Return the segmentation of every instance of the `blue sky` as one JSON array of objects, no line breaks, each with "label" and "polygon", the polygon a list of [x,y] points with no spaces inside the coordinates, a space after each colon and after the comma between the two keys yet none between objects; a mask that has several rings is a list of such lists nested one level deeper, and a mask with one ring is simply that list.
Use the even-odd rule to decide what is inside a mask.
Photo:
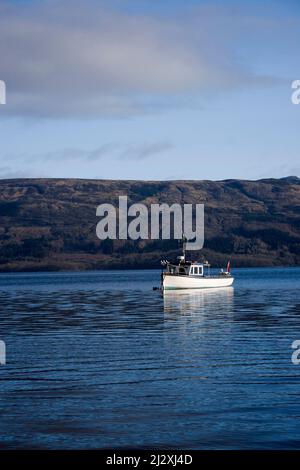
[{"label": "blue sky", "polygon": [[0,177],[64,177],[130,179],[222,179],[233,178],[254,179],[292,175],[300,176],[298,151],[300,107],[291,103],[291,82],[300,78],[299,46],[300,42],[300,7],[297,1],[265,1],[129,0],[64,0],[4,1],[0,4],[0,79],[5,80],[7,88],[7,105],[0,105]]}]

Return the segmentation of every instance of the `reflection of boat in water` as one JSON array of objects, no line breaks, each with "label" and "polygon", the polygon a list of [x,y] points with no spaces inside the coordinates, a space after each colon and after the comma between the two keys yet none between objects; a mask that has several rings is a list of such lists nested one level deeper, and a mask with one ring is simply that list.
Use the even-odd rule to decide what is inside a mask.
[{"label": "reflection of boat in water", "polygon": [[166,313],[170,313],[174,312],[188,314],[198,313],[201,311],[206,312],[209,310],[213,312],[223,312],[227,315],[232,309],[234,289],[233,287],[224,287],[217,289],[190,289],[168,290],[163,290],[164,312]]},{"label": "reflection of boat in water", "polygon": [[230,272],[230,262],[228,262],[226,271],[221,270],[218,275],[210,275],[210,264],[206,261],[202,263],[194,261],[186,261],[185,252],[185,248],[186,240],[183,243],[183,255],[178,257],[178,263],[173,264],[166,260],[161,262],[165,269],[162,273],[161,282],[161,288],[164,290],[190,289],[219,288],[231,286],[234,280]]}]

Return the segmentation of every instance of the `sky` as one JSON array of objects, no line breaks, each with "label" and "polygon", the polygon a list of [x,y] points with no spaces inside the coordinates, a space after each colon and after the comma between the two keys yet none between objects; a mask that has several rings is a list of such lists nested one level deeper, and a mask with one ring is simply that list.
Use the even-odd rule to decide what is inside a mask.
[{"label": "sky", "polygon": [[254,179],[300,175],[299,144],[300,106],[291,102],[291,82],[300,78],[300,3],[296,0],[227,0],[13,0],[0,0],[0,79],[6,83],[6,104],[0,104],[0,178],[39,177],[164,180],[177,179],[204,179],[219,180],[231,178]]}]

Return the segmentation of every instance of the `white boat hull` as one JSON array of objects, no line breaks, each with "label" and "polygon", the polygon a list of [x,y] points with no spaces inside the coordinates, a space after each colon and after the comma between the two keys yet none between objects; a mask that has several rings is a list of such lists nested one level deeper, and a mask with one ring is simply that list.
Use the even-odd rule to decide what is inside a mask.
[{"label": "white boat hull", "polygon": [[165,275],[163,279],[163,286],[162,286],[164,290],[185,289],[195,289],[212,288],[227,287],[233,285],[234,278],[230,276],[226,277],[227,276],[213,277],[198,277],[174,275]]}]

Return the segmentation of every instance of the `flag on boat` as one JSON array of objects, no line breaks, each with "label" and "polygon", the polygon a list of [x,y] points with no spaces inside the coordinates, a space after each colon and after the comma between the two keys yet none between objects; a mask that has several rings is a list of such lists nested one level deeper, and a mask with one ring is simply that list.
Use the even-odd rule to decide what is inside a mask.
[{"label": "flag on boat", "polygon": [[230,259],[227,264],[226,271],[228,273],[230,273]]}]

